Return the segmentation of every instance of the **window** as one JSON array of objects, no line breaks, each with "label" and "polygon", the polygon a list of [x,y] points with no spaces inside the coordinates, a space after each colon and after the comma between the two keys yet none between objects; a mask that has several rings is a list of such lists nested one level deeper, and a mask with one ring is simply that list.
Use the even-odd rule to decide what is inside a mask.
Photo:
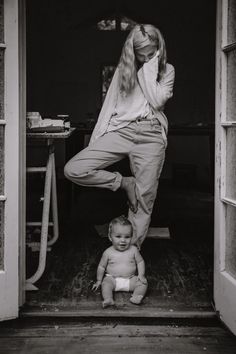
[{"label": "window", "polygon": [[115,30],[116,28],[116,20],[114,19],[106,19],[99,21],[97,24],[97,29],[100,30]]},{"label": "window", "polygon": [[97,24],[97,29],[100,30],[107,30],[112,31],[116,30],[121,31],[128,31],[137,23],[134,21],[124,16],[111,16],[111,17],[106,19],[100,20]]},{"label": "window", "polygon": [[120,29],[123,31],[129,31],[136,23],[136,22],[126,17],[122,17],[120,23]]}]

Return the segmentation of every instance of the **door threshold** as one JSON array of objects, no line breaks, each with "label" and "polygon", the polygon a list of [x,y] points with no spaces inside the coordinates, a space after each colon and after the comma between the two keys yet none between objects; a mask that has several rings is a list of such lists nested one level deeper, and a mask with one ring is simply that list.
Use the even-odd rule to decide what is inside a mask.
[{"label": "door threshold", "polygon": [[76,307],[65,307],[57,306],[44,305],[40,306],[26,306],[21,309],[20,313],[20,317],[24,318],[28,317],[66,317],[70,318],[71,317],[79,319],[82,318],[129,318],[133,318],[172,319],[212,319],[216,318],[216,313],[212,308],[192,309],[183,309],[159,308],[143,306],[135,306],[135,304],[133,308],[127,306],[127,309],[125,306],[121,307],[109,308],[104,309],[100,307],[96,306],[80,307],[79,305]]}]

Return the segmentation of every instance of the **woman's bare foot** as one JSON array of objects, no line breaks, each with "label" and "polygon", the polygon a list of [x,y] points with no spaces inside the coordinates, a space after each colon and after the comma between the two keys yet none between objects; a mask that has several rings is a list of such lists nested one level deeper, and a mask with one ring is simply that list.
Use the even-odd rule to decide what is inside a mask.
[{"label": "woman's bare foot", "polygon": [[131,210],[135,213],[137,212],[138,204],[136,193],[135,189],[136,189],[135,177],[123,177],[122,180],[121,184],[121,188],[125,190],[129,201],[129,206]]}]

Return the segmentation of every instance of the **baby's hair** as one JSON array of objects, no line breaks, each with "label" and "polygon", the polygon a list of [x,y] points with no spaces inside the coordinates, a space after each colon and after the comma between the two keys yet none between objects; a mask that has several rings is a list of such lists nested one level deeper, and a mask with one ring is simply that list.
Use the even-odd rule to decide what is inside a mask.
[{"label": "baby's hair", "polygon": [[122,215],[118,217],[117,217],[112,220],[111,221],[109,224],[108,234],[109,236],[111,235],[113,226],[118,224],[124,226],[130,226],[132,231],[132,224],[128,219],[128,218],[123,215]]},{"label": "baby's hair", "polygon": [[165,42],[162,33],[154,26],[150,24],[138,24],[133,27],[128,36],[123,47],[119,63],[119,86],[121,93],[126,95],[132,91],[135,86],[137,79],[137,64],[135,54],[135,39],[137,35],[142,34],[142,39],[149,38],[150,42],[156,45],[160,53],[159,56],[159,71],[158,75],[157,80],[160,80],[166,69],[166,63],[167,59]]}]

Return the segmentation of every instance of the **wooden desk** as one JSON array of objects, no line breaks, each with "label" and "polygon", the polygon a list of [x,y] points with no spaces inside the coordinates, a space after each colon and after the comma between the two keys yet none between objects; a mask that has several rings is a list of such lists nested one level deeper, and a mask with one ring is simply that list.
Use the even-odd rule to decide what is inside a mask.
[{"label": "wooden desk", "polygon": [[[40,279],[45,269],[47,252],[50,248],[57,240],[59,236],[58,214],[57,193],[56,179],[55,158],[55,151],[54,142],[58,139],[66,139],[70,137],[75,130],[75,128],[70,128],[69,130],[61,132],[49,132],[39,133],[27,132],[27,139],[31,139],[39,141],[44,140],[48,148],[47,163],[45,167],[27,167],[27,173],[40,173],[45,172],[44,192],[43,201],[42,221],[38,222],[27,222],[26,226],[41,226],[41,231],[40,242],[31,243],[27,244],[32,248],[39,250],[39,261],[37,270],[30,278],[26,279],[25,290],[38,290],[38,288],[33,284]],[[53,237],[48,241],[48,230],[49,226],[53,226]],[[50,204],[52,202],[52,222],[49,222]]]}]

